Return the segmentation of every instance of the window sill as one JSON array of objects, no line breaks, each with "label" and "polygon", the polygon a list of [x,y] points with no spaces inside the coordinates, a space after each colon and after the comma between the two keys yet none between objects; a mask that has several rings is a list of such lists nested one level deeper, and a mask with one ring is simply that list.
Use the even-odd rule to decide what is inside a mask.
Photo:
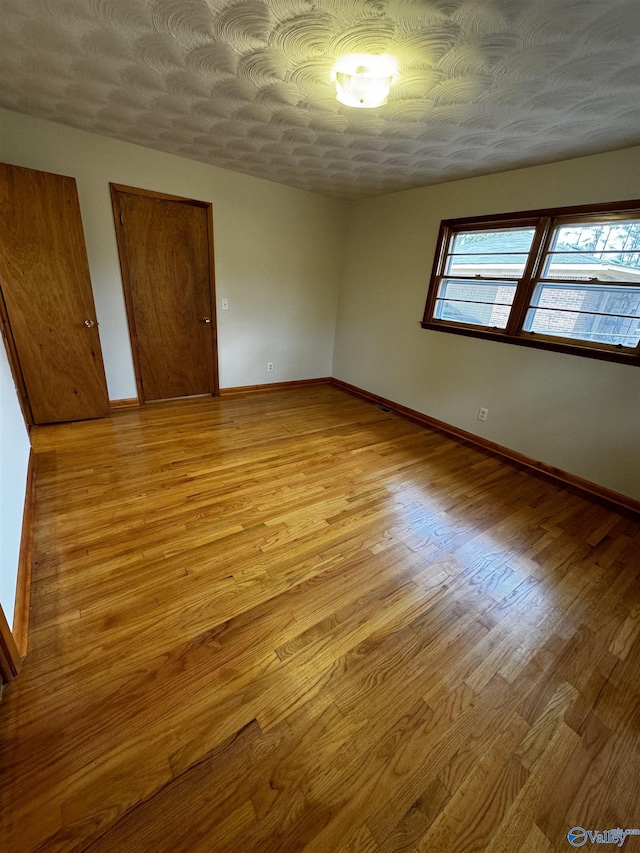
[{"label": "window sill", "polygon": [[503,331],[480,328],[476,329],[470,327],[458,326],[431,321],[422,321],[421,325],[424,329],[458,335],[473,337],[487,340],[563,353],[581,357],[591,358],[631,365],[640,366],[640,357],[635,353],[630,354],[609,349],[602,349],[592,346],[575,346],[559,341],[555,341],[525,334],[516,336],[507,334]]}]

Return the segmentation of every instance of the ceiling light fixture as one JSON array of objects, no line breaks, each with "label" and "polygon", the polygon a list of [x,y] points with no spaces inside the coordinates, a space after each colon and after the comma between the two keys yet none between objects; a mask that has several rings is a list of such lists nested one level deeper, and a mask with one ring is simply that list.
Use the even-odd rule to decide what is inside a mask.
[{"label": "ceiling light fixture", "polygon": [[348,106],[360,108],[374,108],[386,104],[392,83],[397,76],[398,70],[397,61],[391,56],[385,55],[352,54],[339,58],[334,67],[333,74],[336,84],[338,101]]}]

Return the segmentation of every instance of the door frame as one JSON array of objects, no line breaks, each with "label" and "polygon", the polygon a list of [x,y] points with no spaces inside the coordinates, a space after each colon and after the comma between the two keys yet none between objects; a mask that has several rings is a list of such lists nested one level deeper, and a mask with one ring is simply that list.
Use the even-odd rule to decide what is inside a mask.
[{"label": "door frame", "polygon": [[21,655],[3,609],[0,604],[0,697],[2,693],[2,687],[14,679],[20,672],[22,665],[23,656]]},{"label": "door frame", "polygon": [[125,233],[123,224],[120,197],[126,194],[168,201],[175,201],[202,208],[206,211],[209,272],[209,291],[211,303],[211,323],[214,389],[213,396],[220,395],[218,364],[218,345],[217,312],[215,289],[214,247],[213,236],[213,210],[212,203],[145,189],[110,183],[110,188],[118,252],[133,360],[139,402],[144,405],[146,401],[141,379],[142,373],[135,319],[132,290],[126,251]]},{"label": "door frame", "polygon": [[31,429],[35,423],[19,357],[7,311],[2,290],[2,284],[0,281],[0,333],[2,337],[21,410],[27,429]]}]

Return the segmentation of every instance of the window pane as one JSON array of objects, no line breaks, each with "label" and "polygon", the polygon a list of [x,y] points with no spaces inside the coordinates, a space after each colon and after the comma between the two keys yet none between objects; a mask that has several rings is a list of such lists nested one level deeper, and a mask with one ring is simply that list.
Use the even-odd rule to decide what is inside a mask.
[{"label": "window pane", "polygon": [[484,277],[512,278],[517,279],[523,275],[529,255],[523,253],[499,254],[493,254],[472,254],[450,255],[448,257],[445,273],[449,275],[480,275]]},{"label": "window pane", "polygon": [[607,253],[598,258],[588,253],[554,253],[549,255],[545,265],[543,277],[548,278],[584,281],[595,278],[601,281],[626,281],[640,283],[640,253],[628,253],[624,256],[630,261],[623,264]]},{"label": "window pane", "polygon": [[493,253],[500,251],[527,253],[530,249],[535,231],[533,228],[507,228],[482,231],[457,232],[452,240],[450,252],[454,254],[464,254]]},{"label": "window pane", "polygon": [[571,285],[559,283],[542,283],[537,286],[524,326],[526,331],[606,344],[636,347],[640,338],[640,287],[605,287],[597,285]]},{"label": "window pane", "polygon": [[472,302],[495,303],[511,305],[515,294],[516,286],[515,282],[475,280],[442,279],[437,298],[446,298],[454,300],[462,300]]},{"label": "window pane", "polygon": [[636,221],[623,221],[570,225],[557,228],[552,238],[551,251],[545,263],[543,277],[581,280],[596,278],[603,281],[631,281],[640,282],[640,222]]},{"label": "window pane", "polygon": [[438,319],[467,324],[501,328],[505,328],[509,317],[510,309],[515,294],[516,286],[514,282],[444,279],[440,284],[434,316]]},{"label": "window pane", "polygon": [[435,318],[460,323],[504,329],[508,321],[511,306],[499,305],[462,303],[445,300],[437,300],[436,305]]},{"label": "window pane", "polygon": [[560,226],[555,230],[552,250],[560,249],[565,246],[585,251],[601,251],[614,250],[619,252],[626,250],[640,249],[640,221],[636,218],[624,221],[606,222],[582,224],[572,224]]},{"label": "window pane", "polygon": [[523,274],[535,232],[534,228],[508,228],[483,231],[457,232],[451,241],[444,271],[449,274],[459,274],[520,278]]}]

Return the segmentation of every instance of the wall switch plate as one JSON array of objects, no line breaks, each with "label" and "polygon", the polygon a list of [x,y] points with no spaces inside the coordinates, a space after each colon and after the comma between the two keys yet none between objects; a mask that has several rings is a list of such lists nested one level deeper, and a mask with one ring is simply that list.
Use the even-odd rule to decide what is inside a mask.
[{"label": "wall switch plate", "polygon": [[229,308],[228,298],[223,298],[221,301],[221,309],[227,311]]},{"label": "wall switch plate", "polygon": [[479,410],[477,417],[479,421],[486,421],[488,416],[488,409],[483,407],[482,406]]}]

